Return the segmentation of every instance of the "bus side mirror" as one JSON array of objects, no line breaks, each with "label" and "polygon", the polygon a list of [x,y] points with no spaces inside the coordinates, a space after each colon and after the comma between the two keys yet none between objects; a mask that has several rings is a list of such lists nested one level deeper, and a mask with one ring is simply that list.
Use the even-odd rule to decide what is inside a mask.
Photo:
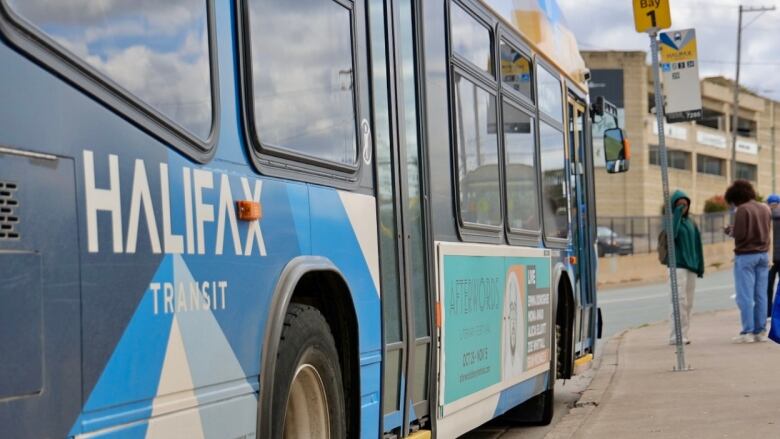
[{"label": "bus side mirror", "polygon": [[628,141],[624,136],[622,129],[618,128],[611,128],[604,131],[604,150],[607,173],[621,173],[629,170],[630,160],[630,146]]}]

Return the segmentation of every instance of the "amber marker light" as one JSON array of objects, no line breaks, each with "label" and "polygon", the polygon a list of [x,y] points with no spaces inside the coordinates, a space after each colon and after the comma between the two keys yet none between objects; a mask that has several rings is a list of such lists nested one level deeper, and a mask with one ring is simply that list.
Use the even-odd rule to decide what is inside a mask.
[{"label": "amber marker light", "polygon": [[573,265],[576,265],[577,263],[577,257],[575,256],[570,256],[569,259],[569,263]]},{"label": "amber marker light", "polygon": [[624,156],[626,160],[629,160],[631,156],[631,150],[630,143],[627,138],[623,140],[624,146]]},{"label": "amber marker light", "polygon": [[244,221],[254,221],[262,219],[262,207],[260,203],[252,201],[245,200],[241,200],[236,202],[238,213],[238,219]]}]

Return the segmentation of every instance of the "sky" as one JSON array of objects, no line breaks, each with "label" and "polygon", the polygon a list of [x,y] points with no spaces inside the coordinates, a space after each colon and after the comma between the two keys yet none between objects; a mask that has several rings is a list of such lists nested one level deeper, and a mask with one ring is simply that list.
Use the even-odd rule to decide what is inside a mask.
[{"label": "sky", "polygon": [[[778,6],[778,10],[763,13],[743,13],[742,55],[740,83],[761,95],[780,100],[780,2],[747,0],[742,1],[736,0],[670,0],[672,19],[672,30],[696,28],[700,73],[702,77],[721,75],[733,79],[735,75],[738,10],[740,3],[745,7]],[[649,39],[647,35],[638,33],[634,30],[632,0],[558,0],[569,26],[574,31],[580,50],[640,50],[649,51]]]}]

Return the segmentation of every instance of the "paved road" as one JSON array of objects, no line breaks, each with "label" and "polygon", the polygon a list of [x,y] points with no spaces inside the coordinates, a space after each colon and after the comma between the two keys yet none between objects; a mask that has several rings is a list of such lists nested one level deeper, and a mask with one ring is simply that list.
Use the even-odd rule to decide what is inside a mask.
[{"label": "paved road", "polygon": [[[671,308],[669,281],[662,283],[633,287],[603,290],[599,292],[598,303],[602,310],[604,321],[604,337],[607,338],[625,329],[645,324],[668,319]],[[735,308],[733,275],[731,269],[707,274],[703,279],[697,279],[696,292],[694,302],[694,312]]]},{"label": "paved road", "polygon": [[[604,318],[604,339],[608,338],[623,330],[662,320],[668,319],[671,306],[668,280],[666,282],[623,288],[613,288],[599,292],[598,299]],[[556,397],[555,416],[551,425],[542,427],[511,427],[499,424],[487,424],[461,437],[461,439],[542,439],[567,412],[578,399],[589,383],[589,374],[564,382],[559,380],[556,384]],[[732,270],[707,273],[704,278],[698,279],[694,303],[694,312],[699,312],[734,308],[734,287]]]}]

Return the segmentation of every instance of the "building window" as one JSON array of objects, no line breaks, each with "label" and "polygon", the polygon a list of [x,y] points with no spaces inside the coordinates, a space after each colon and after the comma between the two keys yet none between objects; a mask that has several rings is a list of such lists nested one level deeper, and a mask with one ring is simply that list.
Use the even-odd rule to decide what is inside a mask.
[{"label": "building window", "polygon": [[[352,11],[334,0],[297,0],[292,2],[275,0],[255,0],[249,2],[249,24],[254,122],[258,139],[263,149],[268,149],[282,153],[300,155],[343,166],[354,166],[357,162],[357,146],[352,27]],[[291,25],[288,17],[306,16],[306,31]]]},{"label": "building window", "polygon": [[715,129],[720,130],[726,117],[724,113],[704,108],[702,118],[695,120],[696,125],[706,126]]},{"label": "building window", "polygon": [[742,118],[738,118],[737,125],[737,134],[740,136],[753,138],[757,137],[757,125],[756,121]]},{"label": "building window", "polygon": [[498,139],[495,128],[496,108],[496,97],[460,75],[456,74],[455,79],[456,125],[458,154],[458,179],[461,220],[465,223],[493,226],[501,225],[500,193],[498,159]]},{"label": "building window", "polygon": [[697,172],[707,174],[721,176],[725,176],[725,159],[698,154],[697,157]]},{"label": "building window", "polygon": [[[668,161],[668,165],[670,168],[684,170],[691,170],[691,153],[684,151],[669,149],[667,151]],[[656,165],[660,166],[661,163],[659,146],[650,144],[649,147],[649,163],[652,165]]]},{"label": "building window", "polygon": [[754,182],[757,181],[757,165],[749,164],[740,162],[736,162],[736,179],[742,179],[752,181]]}]

